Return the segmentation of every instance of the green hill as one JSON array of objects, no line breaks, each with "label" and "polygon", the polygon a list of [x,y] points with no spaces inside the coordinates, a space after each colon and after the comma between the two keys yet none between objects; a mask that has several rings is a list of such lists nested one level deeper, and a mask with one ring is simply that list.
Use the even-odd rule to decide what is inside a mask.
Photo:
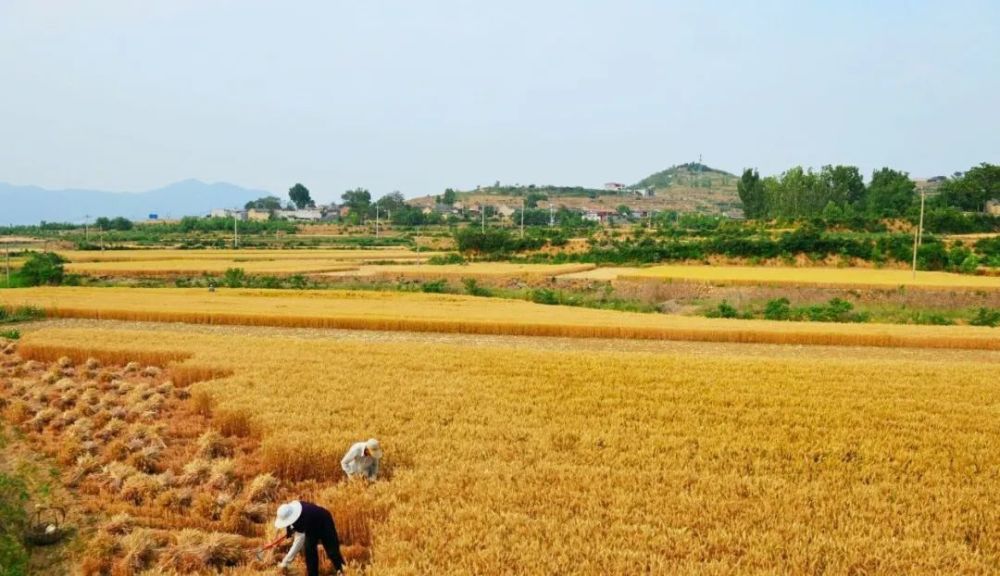
[{"label": "green hill", "polygon": [[697,163],[687,163],[674,166],[646,177],[634,185],[635,188],[645,189],[651,187],[656,190],[664,189],[672,187],[703,188],[731,188],[735,191],[737,176],[730,173]]}]

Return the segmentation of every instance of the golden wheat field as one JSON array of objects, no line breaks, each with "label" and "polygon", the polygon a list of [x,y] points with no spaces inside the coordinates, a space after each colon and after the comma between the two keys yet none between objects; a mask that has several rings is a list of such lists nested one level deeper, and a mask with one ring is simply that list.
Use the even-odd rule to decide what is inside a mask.
[{"label": "golden wheat field", "polygon": [[471,278],[477,279],[488,278],[503,278],[540,279],[592,270],[596,267],[592,264],[523,264],[500,262],[458,264],[456,265],[431,265],[393,264],[362,266],[355,270],[325,274],[331,276],[378,276],[386,278],[416,279],[425,280]]},{"label": "golden wheat field", "polygon": [[230,260],[206,259],[116,261],[71,263],[65,264],[65,270],[69,273],[97,276],[114,276],[147,277],[211,274],[220,274],[229,269],[238,268],[249,274],[281,275],[310,274],[354,270],[358,267],[342,260],[306,259],[268,260]]},{"label": "golden wheat field", "polygon": [[630,272],[620,272],[618,278],[643,280],[656,279],[669,280],[673,279],[740,284],[787,284],[802,285],[816,284],[828,286],[910,286],[919,287],[1000,289],[1000,277],[974,276],[942,272],[918,271],[915,280],[911,271],[894,269],[773,267],[664,265],[647,268],[638,268]]},{"label": "golden wheat field", "polygon": [[846,324],[717,319],[659,314],[647,314],[535,304],[526,301],[493,299],[458,295],[333,290],[315,291],[224,289],[211,293],[203,289],[169,289],[60,287],[7,290],[0,292],[0,305],[30,305],[44,308],[50,317],[272,326],[539,336],[552,336],[765,343],[984,349],[1000,350],[1000,334],[993,328],[966,326],[917,326],[878,324]]},{"label": "golden wheat field", "polygon": [[1000,359],[996,352],[939,350],[931,354],[883,349],[757,347],[752,355],[737,345],[689,344],[683,349],[637,350],[628,341],[565,341],[560,349],[513,337],[482,342],[455,334],[447,342],[377,341],[357,332],[332,338],[266,334],[259,329],[166,327],[147,331],[116,324],[107,327],[30,329],[22,341],[27,354],[174,361],[173,368],[212,369],[231,375],[194,384],[194,394],[207,393],[229,414],[248,414],[262,430],[261,464],[279,476],[334,478],[339,456],[351,441],[376,435],[386,448],[386,478],[359,492],[354,485],[329,480],[317,498],[324,504],[380,511],[371,532],[370,574],[889,574],[994,573],[1000,561],[1000,389],[996,388]]}]

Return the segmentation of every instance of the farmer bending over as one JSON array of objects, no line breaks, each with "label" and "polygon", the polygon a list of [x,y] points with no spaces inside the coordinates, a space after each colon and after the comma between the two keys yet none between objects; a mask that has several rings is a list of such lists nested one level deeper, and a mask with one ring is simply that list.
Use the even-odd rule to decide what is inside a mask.
[{"label": "farmer bending over", "polygon": [[318,554],[318,543],[322,544],[329,559],[338,573],[342,572],[344,561],[340,552],[338,536],[332,515],[326,508],[304,501],[293,501],[278,507],[275,527],[287,532],[266,547],[270,548],[289,537],[294,537],[292,547],[279,565],[283,569],[287,568],[301,549],[305,547],[304,553],[308,576],[318,576],[319,561]]},{"label": "farmer bending over", "polygon": [[359,442],[352,445],[341,461],[342,468],[349,478],[362,477],[374,482],[379,470],[379,465],[383,452],[377,439],[372,438],[364,442]]}]

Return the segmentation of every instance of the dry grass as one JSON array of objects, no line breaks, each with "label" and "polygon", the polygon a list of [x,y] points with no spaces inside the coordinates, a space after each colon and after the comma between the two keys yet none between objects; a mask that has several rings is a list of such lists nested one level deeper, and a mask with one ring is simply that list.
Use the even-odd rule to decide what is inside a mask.
[{"label": "dry grass", "polygon": [[191,289],[88,288],[35,288],[0,291],[0,303],[17,305],[28,304],[45,308],[50,317],[259,326],[270,326],[509,335],[791,344],[983,349],[1000,351],[1000,337],[995,329],[965,326],[924,326],[774,322],[759,320],[734,320],[620,312],[534,304],[529,302],[450,295],[336,291],[221,290],[215,293]]},{"label": "dry grass", "polygon": [[[263,432],[262,462],[282,478],[287,463],[299,462],[295,475],[326,479],[315,500],[331,505],[346,547],[372,542],[372,571],[381,574],[472,574],[993,573],[1000,560],[1000,461],[996,354],[981,353],[981,361],[943,352],[918,360],[890,351],[868,351],[859,359],[850,348],[815,354],[741,356],[738,346],[723,354],[619,352],[611,350],[538,350],[482,346],[313,340],[161,331],[45,329],[26,334],[21,348],[60,344],[99,357],[100,350],[174,350],[192,354],[191,361],[233,371],[228,378],[193,385],[217,398],[217,410],[252,413]],[[353,440],[377,435],[387,450],[385,480],[369,486],[362,482],[330,482],[337,459]],[[203,501],[194,508],[223,515],[217,502]]]},{"label": "dry grass", "polygon": [[929,288],[971,288],[1000,290],[1000,277],[974,276],[942,272],[918,271],[915,280],[911,271],[894,269],[781,267],[721,266],[665,265],[646,268],[636,268],[631,271],[621,270],[615,275],[620,279],[641,280],[657,279],[666,280],[682,280],[729,284],[763,284],[816,285],[848,288],[898,286]]}]

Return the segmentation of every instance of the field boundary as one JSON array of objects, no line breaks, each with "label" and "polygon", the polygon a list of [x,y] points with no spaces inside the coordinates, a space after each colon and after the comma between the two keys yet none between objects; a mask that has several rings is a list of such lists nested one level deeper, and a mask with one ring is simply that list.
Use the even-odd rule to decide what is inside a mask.
[{"label": "field boundary", "polygon": [[48,318],[66,318],[216,325],[269,326],[302,328],[451,333],[511,336],[629,339],[768,344],[984,350],[1000,350],[1000,339],[936,335],[932,336],[801,331],[791,326],[780,331],[745,329],[724,330],[660,327],[592,325],[567,325],[531,323],[474,322],[430,319],[382,318],[352,316],[330,317],[298,316],[273,316],[221,313],[142,310],[88,309],[61,307],[46,308]]}]

